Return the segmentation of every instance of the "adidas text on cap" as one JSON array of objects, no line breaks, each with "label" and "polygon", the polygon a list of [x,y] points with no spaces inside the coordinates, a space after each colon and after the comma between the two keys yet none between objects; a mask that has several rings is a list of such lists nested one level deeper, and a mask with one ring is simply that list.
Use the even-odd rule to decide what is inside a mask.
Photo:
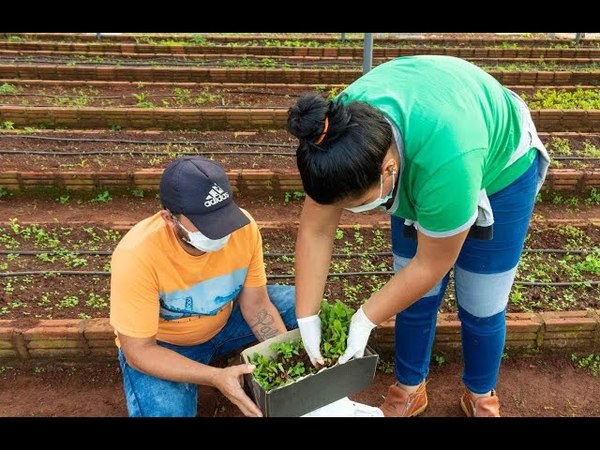
[{"label": "adidas text on cap", "polygon": [[219,239],[250,223],[248,218],[233,201],[233,194],[227,177],[221,166],[211,160],[198,156],[190,156],[175,160],[168,165],[162,175],[160,182],[160,198],[163,206],[175,214],[184,214],[194,225],[201,232],[210,239]]}]

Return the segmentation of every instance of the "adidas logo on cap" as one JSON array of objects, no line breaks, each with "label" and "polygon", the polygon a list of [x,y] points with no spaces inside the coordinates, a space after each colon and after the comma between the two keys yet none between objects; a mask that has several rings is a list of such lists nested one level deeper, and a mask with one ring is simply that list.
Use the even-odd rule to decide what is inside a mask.
[{"label": "adidas logo on cap", "polygon": [[209,193],[206,197],[206,201],[204,203],[205,206],[208,207],[215,205],[229,198],[230,195],[215,183],[214,183]]}]

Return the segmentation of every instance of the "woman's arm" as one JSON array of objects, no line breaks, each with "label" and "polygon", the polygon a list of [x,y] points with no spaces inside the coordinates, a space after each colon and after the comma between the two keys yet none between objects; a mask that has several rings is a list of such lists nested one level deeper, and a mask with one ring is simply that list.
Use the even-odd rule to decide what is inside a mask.
[{"label": "woman's arm", "polygon": [[418,232],[417,253],[411,261],[365,303],[352,317],[350,325],[346,351],[339,359],[338,363],[346,363],[350,358],[363,356],[372,328],[392,316],[402,311],[419,299],[439,282],[453,265],[458,257],[462,245],[468,233],[468,229],[458,235],[447,238],[430,238]]},{"label": "woman's arm", "polygon": [[461,233],[447,238],[433,238],[417,232],[418,242],[416,255],[411,261],[377,292],[371,296],[363,306],[363,311],[372,323],[378,324],[407,308],[435,286],[445,275],[455,263],[468,233],[468,229]]},{"label": "woman's arm", "polygon": [[330,264],[335,232],[342,212],[342,208],[326,205],[320,205],[307,196],[301,214],[295,253],[296,316],[301,318],[317,314],[322,300]]}]

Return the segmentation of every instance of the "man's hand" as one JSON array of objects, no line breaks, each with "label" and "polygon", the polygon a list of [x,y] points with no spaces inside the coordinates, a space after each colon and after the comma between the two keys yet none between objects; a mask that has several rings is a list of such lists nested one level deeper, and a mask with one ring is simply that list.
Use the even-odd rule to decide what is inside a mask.
[{"label": "man's hand", "polygon": [[321,330],[321,321],[318,314],[297,319],[304,347],[308,355],[313,366],[317,367],[317,364],[324,365],[324,360],[320,352]]},{"label": "man's hand", "polygon": [[371,331],[376,325],[369,320],[361,307],[352,317],[349,329],[349,335],[347,341],[347,347],[345,352],[338,360],[338,364],[343,364],[353,357],[362,357]]},{"label": "man's hand", "polygon": [[258,407],[246,394],[242,389],[243,377],[244,374],[252,373],[255,368],[255,365],[242,364],[221,369],[213,381],[215,387],[234,404],[238,407],[245,416],[254,417],[262,417],[262,413]]}]

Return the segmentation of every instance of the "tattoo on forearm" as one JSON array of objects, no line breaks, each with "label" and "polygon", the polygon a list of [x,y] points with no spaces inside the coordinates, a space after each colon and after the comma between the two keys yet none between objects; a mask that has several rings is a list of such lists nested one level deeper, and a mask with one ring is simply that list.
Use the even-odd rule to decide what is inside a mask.
[{"label": "tattoo on forearm", "polygon": [[275,321],[273,317],[268,311],[263,309],[257,313],[256,317],[254,322],[249,324],[254,333],[259,340],[262,341],[275,336],[279,334],[277,330],[273,325]]}]

